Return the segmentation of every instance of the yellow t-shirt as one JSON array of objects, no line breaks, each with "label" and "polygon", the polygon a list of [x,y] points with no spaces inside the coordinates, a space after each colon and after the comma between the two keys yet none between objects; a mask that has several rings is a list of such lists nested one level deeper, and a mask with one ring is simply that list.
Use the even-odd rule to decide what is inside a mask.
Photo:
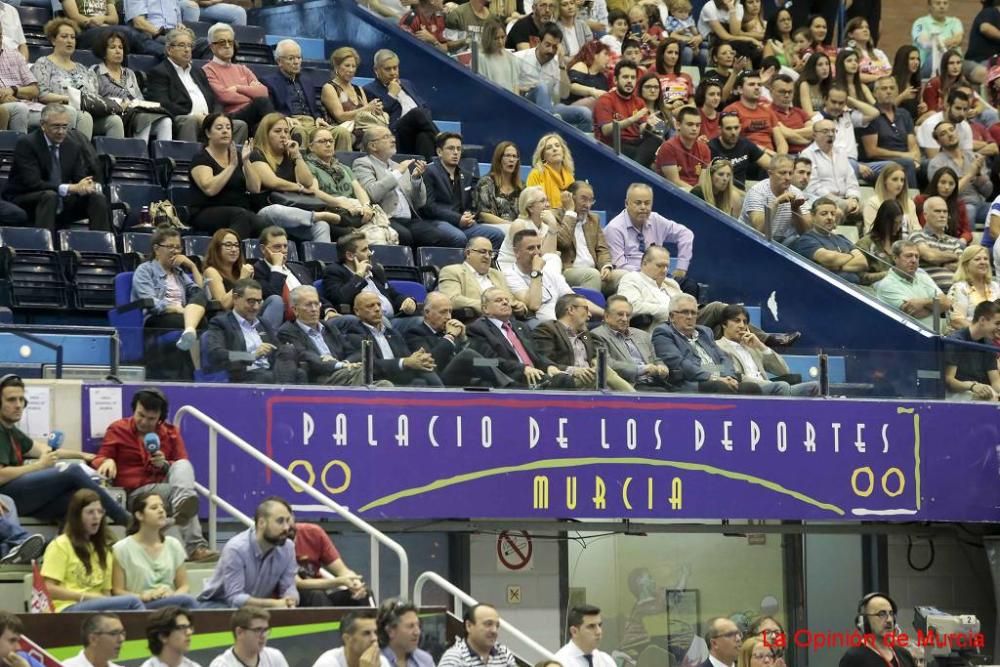
[{"label": "yellow t-shirt", "polygon": [[[91,571],[88,575],[83,563],[76,554],[67,536],[62,534],[49,544],[45,551],[41,572],[42,576],[59,582],[60,585],[72,591],[103,595],[109,595],[111,591],[113,554],[110,546],[107,550],[104,566],[100,566],[96,552],[90,547]],[[53,604],[57,612],[79,601],[78,599],[68,600],[54,600]]]}]

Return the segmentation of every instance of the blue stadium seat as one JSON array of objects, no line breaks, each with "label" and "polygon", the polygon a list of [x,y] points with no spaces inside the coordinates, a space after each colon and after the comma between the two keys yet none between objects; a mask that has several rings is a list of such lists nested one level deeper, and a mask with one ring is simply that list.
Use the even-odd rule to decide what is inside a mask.
[{"label": "blue stadium seat", "polygon": [[[252,238],[243,240],[243,250],[246,261],[250,262],[262,258],[258,251],[258,239]],[[296,243],[289,238],[289,248],[288,261],[299,262],[299,256]]]},{"label": "blue stadium seat", "polygon": [[[108,311],[108,322],[119,332],[120,348],[120,361],[124,364],[138,364],[144,361],[146,343],[143,328],[143,308],[152,305],[140,301],[132,301],[132,285],[134,273],[129,271],[118,274],[114,281],[114,307]],[[174,344],[180,337],[181,331],[170,331],[157,337],[153,344],[162,345]]]},{"label": "blue stadium seat", "polygon": [[365,155],[365,152],[353,151],[337,151],[336,156],[337,160],[346,166],[351,167],[356,159]]},{"label": "blue stadium seat", "polygon": [[426,300],[427,292],[423,284],[407,280],[389,280],[390,285],[402,295],[413,298],[418,304],[422,304]]},{"label": "blue stadium seat", "polygon": [[762,328],[762,314],[761,307],[757,306],[745,306],[748,316],[750,324],[758,328]]},{"label": "blue stadium seat", "polygon": [[280,69],[275,65],[271,64],[251,63],[247,63],[247,66],[259,80],[278,73]]},{"label": "blue stadium seat", "polygon": [[70,290],[62,260],[53,245],[51,234],[45,229],[13,227],[0,227],[0,292],[4,294],[9,305],[15,308],[63,309],[70,308]]},{"label": "blue stadium seat", "polygon": [[436,288],[440,268],[448,265],[462,263],[464,259],[464,250],[459,248],[433,247],[422,247],[417,249],[417,264],[424,275],[423,283],[428,290],[432,290]]},{"label": "blue stadium seat", "polygon": [[154,202],[163,200],[167,198],[165,189],[158,185],[141,183],[124,182],[111,184],[111,200],[115,225],[118,229],[128,229],[140,223],[140,216],[143,208]]},{"label": "blue stadium seat", "polygon": [[435,119],[435,123],[441,132],[453,132],[461,134],[462,125],[460,121],[448,121]]},{"label": "blue stadium seat", "polygon": [[114,304],[114,277],[125,270],[125,258],[116,251],[114,235],[109,232],[70,229],[59,231],[59,240],[62,251],[62,256],[73,286],[73,298],[76,309],[108,311]]},{"label": "blue stadium seat", "polygon": [[328,263],[337,263],[339,260],[337,253],[337,243],[329,243],[308,241],[302,243],[302,261],[312,270],[314,278],[319,279],[322,277],[325,267],[324,265]]},{"label": "blue stadium seat", "polygon": [[183,236],[184,251],[185,255],[191,257],[205,257],[212,237],[200,235]]},{"label": "blue stadium seat", "polygon": [[49,7],[29,6],[20,6],[15,8],[19,16],[26,43],[30,46],[34,45],[39,46],[49,46],[49,42],[44,32],[44,26],[52,17],[52,11]]},{"label": "blue stadium seat", "polygon": [[147,72],[159,62],[159,60],[156,56],[143,54],[129,54],[127,58],[127,66],[135,72]]},{"label": "blue stadium seat", "polygon": [[130,232],[126,231],[121,235],[122,243],[122,253],[126,256],[127,262],[127,267],[133,269],[140,263],[150,257],[152,253],[152,234],[149,232]]},{"label": "blue stadium seat", "polygon": [[162,141],[158,140],[152,142],[152,155],[161,186],[168,187],[172,184],[185,184],[189,183],[190,164],[194,157],[203,147],[197,142],[173,141]]},{"label": "blue stadium seat", "polygon": [[572,288],[575,293],[584,297],[596,305],[602,308],[606,307],[606,300],[603,294],[599,291],[588,288],[578,286]]},{"label": "blue stadium seat", "polygon": [[607,212],[603,210],[591,210],[598,217],[599,225],[602,229],[606,227],[608,223]]},{"label": "blue stadium seat", "polygon": [[299,45],[301,49],[303,60],[322,61],[326,60],[325,47],[323,39],[307,38],[299,36],[290,37],[267,34],[264,39],[269,46],[273,47],[279,42],[284,39],[294,39]]},{"label": "blue stadium seat", "polygon": [[370,248],[376,260],[385,266],[404,267],[415,267],[412,250],[407,246],[372,245]]},{"label": "blue stadium seat", "polygon": [[153,163],[148,154],[148,146],[144,140],[136,138],[112,138],[101,136],[96,136],[93,141],[103,169],[102,181],[106,183],[126,181],[153,184],[158,183]]}]

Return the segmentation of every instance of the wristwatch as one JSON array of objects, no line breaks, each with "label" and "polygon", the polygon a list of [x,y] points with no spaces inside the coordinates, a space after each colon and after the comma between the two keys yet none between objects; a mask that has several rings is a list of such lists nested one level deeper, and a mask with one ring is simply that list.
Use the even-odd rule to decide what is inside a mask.
[{"label": "wristwatch", "polygon": [[529,275],[531,279],[541,278],[542,274],[541,272],[536,270],[537,271],[532,271]]}]

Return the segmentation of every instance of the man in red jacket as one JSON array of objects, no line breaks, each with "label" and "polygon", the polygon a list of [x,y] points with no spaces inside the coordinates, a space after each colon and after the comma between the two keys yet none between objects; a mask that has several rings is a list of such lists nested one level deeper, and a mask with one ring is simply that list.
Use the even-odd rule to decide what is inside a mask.
[{"label": "man in red jacket", "polygon": [[131,500],[138,492],[151,491],[157,493],[166,503],[174,521],[168,531],[185,544],[189,561],[200,561],[214,559],[219,555],[207,547],[198,518],[199,501],[194,487],[195,475],[178,428],[166,422],[168,403],[163,393],[153,387],[137,391],[132,400],[133,416],[114,421],[107,429],[99,451],[91,464],[101,475],[127,491],[131,509]]}]

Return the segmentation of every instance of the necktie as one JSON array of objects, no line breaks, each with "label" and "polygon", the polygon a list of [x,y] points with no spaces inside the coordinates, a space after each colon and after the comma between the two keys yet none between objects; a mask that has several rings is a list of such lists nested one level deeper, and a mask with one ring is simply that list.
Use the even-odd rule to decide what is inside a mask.
[{"label": "necktie", "polygon": [[59,154],[59,149],[57,145],[50,145],[51,168],[51,181],[57,184],[62,183],[61,164]]},{"label": "necktie", "polygon": [[593,667],[593,655],[591,654],[584,654],[583,656],[584,658],[587,662],[589,667]]},{"label": "necktie", "polygon": [[530,356],[511,326],[510,322],[504,322],[502,326],[505,336],[515,351],[522,364],[529,367],[533,366]]}]

